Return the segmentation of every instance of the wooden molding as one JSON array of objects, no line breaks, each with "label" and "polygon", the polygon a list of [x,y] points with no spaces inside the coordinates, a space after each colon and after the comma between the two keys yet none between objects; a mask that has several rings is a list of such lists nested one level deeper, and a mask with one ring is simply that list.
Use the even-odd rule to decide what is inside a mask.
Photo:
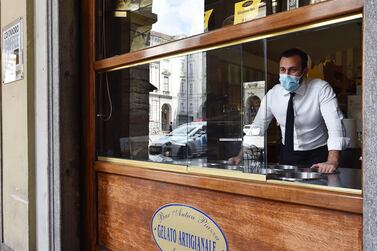
[{"label": "wooden molding", "polygon": [[83,138],[83,146],[82,150],[84,167],[83,172],[83,190],[84,194],[83,199],[83,218],[84,230],[83,239],[84,237],[83,245],[85,250],[95,250],[97,234],[96,231],[96,210],[95,187],[95,173],[93,168],[95,157],[95,112],[95,90],[94,86],[95,80],[95,72],[92,66],[93,66],[95,58],[95,46],[94,39],[95,35],[94,28],[95,20],[94,16],[95,6],[94,0],[83,0],[81,5],[82,35],[82,63],[83,75],[82,73],[83,83],[82,87],[83,91],[82,109],[83,117],[82,132]]},{"label": "wooden molding", "polygon": [[362,214],[362,204],[363,200],[361,196],[351,194],[299,187],[296,187],[257,181],[244,181],[186,174],[154,170],[123,165],[99,161],[95,162],[95,168],[97,172],[101,172],[140,178],[150,180],[199,188],[230,193],[265,199],[285,202],[330,209],[353,213]]}]

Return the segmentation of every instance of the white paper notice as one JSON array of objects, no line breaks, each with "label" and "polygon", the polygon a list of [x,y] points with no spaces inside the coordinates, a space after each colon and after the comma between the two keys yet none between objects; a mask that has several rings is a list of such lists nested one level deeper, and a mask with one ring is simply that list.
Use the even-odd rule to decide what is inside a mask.
[{"label": "white paper notice", "polygon": [[9,25],[3,29],[2,36],[2,79],[4,84],[19,80],[23,78],[23,46],[22,39],[23,35],[22,28],[22,19],[20,18],[14,22]]},{"label": "white paper notice", "polygon": [[4,60],[3,65],[5,68],[4,70],[3,68],[4,76],[4,80],[3,78],[4,83],[7,83],[12,82],[16,80],[16,56],[12,54],[8,54],[4,55],[3,53],[3,56]]}]

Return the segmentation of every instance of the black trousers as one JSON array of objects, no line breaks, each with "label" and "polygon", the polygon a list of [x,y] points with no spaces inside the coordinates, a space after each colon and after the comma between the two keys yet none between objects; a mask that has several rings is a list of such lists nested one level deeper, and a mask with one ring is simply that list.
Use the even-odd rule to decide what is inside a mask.
[{"label": "black trousers", "polygon": [[280,164],[291,165],[298,165],[302,166],[309,167],[314,164],[324,162],[328,161],[327,160],[328,154],[328,150],[327,145],[312,150],[306,151],[291,151],[285,148],[283,144],[281,145],[280,156]]}]

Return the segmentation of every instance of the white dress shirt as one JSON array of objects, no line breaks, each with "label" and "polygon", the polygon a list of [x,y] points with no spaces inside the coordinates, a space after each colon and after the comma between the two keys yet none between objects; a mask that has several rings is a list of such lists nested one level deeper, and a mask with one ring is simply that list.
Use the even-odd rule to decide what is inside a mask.
[{"label": "white dress shirt", "polygon": [[[296,94],[293,99],[294,112],[295,116],[294,125],[294,151],[305,151],[315,149],[327,144],[329,150],[344,150],[347,146],[350,139],[345,137],[345,132],[342,123],[343,116],[338,106],[336,96],[331,87],[327,82],[319,79],[307,79],[305,78],[295,92]],[[280,126],[284,143],[286,117],[287,107],[290,96],[289,92],[283,88],[280,84],[276,84],[272,89],[267,92],[262,101],[259,110],[247,135],[264,135],[271,120],[275,117]]]}]

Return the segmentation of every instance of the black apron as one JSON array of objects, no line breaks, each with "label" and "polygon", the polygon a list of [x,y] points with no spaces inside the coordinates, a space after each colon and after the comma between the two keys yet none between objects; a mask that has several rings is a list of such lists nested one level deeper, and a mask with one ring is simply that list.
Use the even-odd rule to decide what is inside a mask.
[{"label": "black apron", "polygon": [[280,157],[280,164],[289,165],[298,165],[302,166],[309,167],[314,164],[325,162],[327,161],[328,155],[328,150],[327,145],[312,150],[304,151],[292,151],[285,148],[283,144],[281,144]]}]

